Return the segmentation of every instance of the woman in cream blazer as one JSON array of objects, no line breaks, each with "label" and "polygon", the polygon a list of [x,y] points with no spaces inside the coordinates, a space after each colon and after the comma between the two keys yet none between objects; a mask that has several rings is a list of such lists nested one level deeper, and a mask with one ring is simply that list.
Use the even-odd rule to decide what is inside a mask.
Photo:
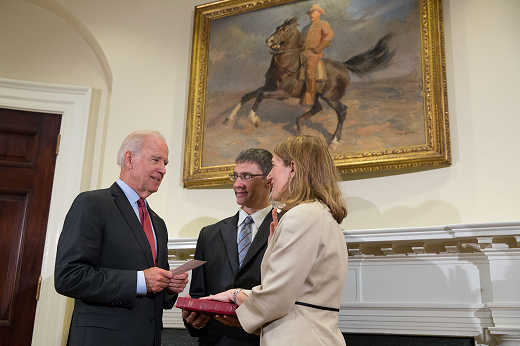
[{"label": "woman in cream blazer", "polygon": [[239,323],[249,333],[261,333],[261,345],[272,346],[296,345],[301,346],[346,345],[338,326],[338,314],[347,272],[347,249],[340,225],[347,212],[337,182],[337,172],[327,147],[319,138],[311,136],[298,136],[289,138],[278,144],[274,150],[273,168],[268,177],[272,185],[272,198],[284,205],[281,209],[282,216],[278,224],[276,210],[274,210],[270,241],[261,265],[261,284],[248,291],[237,288],[206,298],[223,301],[233,301],[239,305],[236,311],[238,319],[228,316],[215,316],[222,323],[235,325]]}]

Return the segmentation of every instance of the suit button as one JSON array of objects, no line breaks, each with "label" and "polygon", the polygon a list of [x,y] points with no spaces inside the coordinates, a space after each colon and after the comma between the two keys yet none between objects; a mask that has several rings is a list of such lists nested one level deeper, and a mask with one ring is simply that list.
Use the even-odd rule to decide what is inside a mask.
[{"label": "suit button", "polygon": [[155,318],[154,317],[150,317],[149,321],[150,319],[150,323],[155,323]]}]

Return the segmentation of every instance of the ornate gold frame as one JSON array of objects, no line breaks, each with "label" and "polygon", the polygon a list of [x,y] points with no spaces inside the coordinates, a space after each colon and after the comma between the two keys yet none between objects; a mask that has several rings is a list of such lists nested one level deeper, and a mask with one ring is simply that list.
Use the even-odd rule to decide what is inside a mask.
[{"label": "ornate gold frame", "polygon": [[[442,0],[419,0],[420,11],[422,70],[426,140],[426,145],[394,148],[390,150],[355,153],[343,156],[335,156],[335,163],[341,173],[355,173],[394,169],[417,168],[431,166],[444,166],[451,165],[451,155],[449,126],[442,9]],[[185,187],[198,187],[231,184],[228,176],[233,170],[234,164],[206,167],[201,167],[204,126],[207,71],[211,20],[273,6],[289,3],[296,0],[224,0],[195,7],[195,13],[187,125],[185,145],[183,181]]]}]

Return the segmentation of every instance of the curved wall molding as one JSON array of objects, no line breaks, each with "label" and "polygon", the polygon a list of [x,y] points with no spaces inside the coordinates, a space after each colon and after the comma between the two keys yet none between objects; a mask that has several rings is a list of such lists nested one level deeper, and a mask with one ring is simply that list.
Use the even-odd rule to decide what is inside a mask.
[{"label": "curved wall molding", "polygon": [[113,81],[113,77],[110,65],[103,50],[95,37],[87,27],[75,16],[69,11],[54,1],[50,0],[23,0],[52,13],[65,21],[82,37],[92,50],[100,65],[104,74],[109,94],[111,93]]}]

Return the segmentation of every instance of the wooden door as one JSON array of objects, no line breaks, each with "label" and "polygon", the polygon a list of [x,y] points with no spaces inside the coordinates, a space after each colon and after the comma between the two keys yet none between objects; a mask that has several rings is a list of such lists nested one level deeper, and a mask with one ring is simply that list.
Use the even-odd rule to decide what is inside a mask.
[{"label": "wooden door", "polygon": [[0,300],[0,346],[27,345],[31,344],[35,316],[37,287],[41,269],[55,165],[57,142],[62,115],[31,112],[16,110],[0,109]]}]

